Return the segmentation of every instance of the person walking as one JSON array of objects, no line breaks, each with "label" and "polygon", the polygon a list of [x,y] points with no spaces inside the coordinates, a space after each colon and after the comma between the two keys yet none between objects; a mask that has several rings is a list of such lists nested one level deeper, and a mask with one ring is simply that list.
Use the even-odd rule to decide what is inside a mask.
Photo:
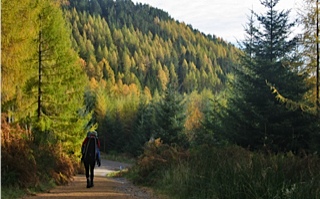
[{"label": "person walking", "polygon": [[101,166],[100,151],[100,142],[96,131],[91,131],[87,133],[87,135],[82,144],[81,153],[82,151],[82,156],[81,160],[83,161],[85,168],[85,173],[87,181],[87,188],[90,188],[94,186],[93,180],[94,178],[94,170],[96,162],[99,167]]}]

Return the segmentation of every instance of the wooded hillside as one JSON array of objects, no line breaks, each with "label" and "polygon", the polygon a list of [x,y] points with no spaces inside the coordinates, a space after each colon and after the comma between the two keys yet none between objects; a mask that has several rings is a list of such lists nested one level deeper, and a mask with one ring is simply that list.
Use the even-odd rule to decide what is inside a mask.
[{"label": "wooded hillside", "polygon": [[[73,37],[73,46],[79,53],[80,57],[84,60],[85,70],[90,81],[90,87],[86,92],[87,107],[95,113],[90,123],[99,125],[98,130],[103,141],[104,150],[130,151],[136,154],[141,150],[144,142],[154,136],[159,136],[158,129],[161,125],[156,123],[158,104],[166,94],[174,91],[175,95],[184,95],[185,101],[181,106],[180,111],[172,115],[173,119],[178,114],[185,115],[185,109],[190,111],[188,118],[180,120],[179,124],[184,132],[184,125],[188,126],[189,141],[193,139],[194,133],[198,127],[203,116],[201,109],[206,109],[205,105],[210,97],[189,97],[191,93],[195,96],[202,92],[210,94],[218,93],[225,88],[227,76],[237,64],[237,49],[232,45],[212,35],[205,35],[189,26],[174,20],[164,11],[141,4],[134,4],[130,1],[121,1],[103,0],[101,1],[72,1],[64,7],[66,16],[72,29]],[[153,120],[145,120],[141,127],[141,120],[146,113]]]},{"label": "wooded hillside", "polygon": [[180,93],[190,93],[193,91],[201,91],[206,88],[217,92],[221,90],[226,79],[226,75],[236,63],[235,55],[236,48],[232,45],[225,42],[214,36],[206,36],[183,23],[179,23],[175,21],[164,11],[140,4],[135,5],[130,1],[94,0],[96,1],[71,1],[66,11],[66,15],[72,27],[74,41],[74,45],[80,54],[80,57],[85,60],[87,75],[99,82],[101,80],[110,81],[114,84],[121,80],[124,84],[134,84],[141,89],[148,87],[153,95],[156,90],[161,93],[166,90],[167,84],[174,81],[179,87]]},{"label": "wooded hillside", "polygon": [[[101,151],[108,153],[122,153],[140,158],[136,176],[138,180],[145,179],[155,182],[152,175],[157,172],[170,171],[162,182],[178,180],[188,197],[189,187],[202,186],[212,179],[217,179],[211,168],[215,164],[223,177],[232,173],[223,169],[242,171],[246,175],[252,171],[251,164],[246,164],[256,157],[258,168],[266,170],[259,162],[267,161],[274,168],[294,161],[293,167],[306,164],[299,156],[310,158],[307,154],[318,154],[320,149],[319,94],[319,41],[315,36],[319,26],[314,24],[318,11],[314,0],[308,0],[306,13],[300,17],[305,26],[303,35],[292,35],[292,29],[298,24],[289,20],[289,11],[277,10],[277,0],[260,1],[267,11],[263,14],[252,13],[245,26],[246,38],[240,42],[238,48],[214,35],[206,35],[186,24],[176,21],[165,11],[146,5],[133,3],[129,0],[44,0],[34,1],[2,0],[1,5],[2,22],[1,49],[1,68],[2,78],[1,101],[2,137],[1,141],[2,159],[2,179],[6,184],[21,187],[35,186],[52,178],[59,183],[65,183],[79,166],[81,144],[88,130],[97,130],[101,144]],[[229,194],[208,185],[206,192],[194,193],[208,199],[209,190],[215,190],[221,198]],[[279,184],[286,182],[288,187],[296,186],[300,179],[281,177]],[[318,160],[316,156],[309,160],[316,172]],[[315,179],[320,177],[306,172],[305,179]],[[235,157],[242,151],[248,155],[243,159]],[[313,197],[316,191],[317,183],[311,183]],[[259,170],[256,176],[256,182],[262,182]],[[212,159],[203,151],[212,151]],[[36,169],[24,169],[25,163]],[[181,181],[185,173],[193,174]],[[224,159],[224,153],[229,154],[231,159]],[[222,162],[218,158],[226,160],[220,166],[215,162]],[[281,154],[273,156],[265,156],[265,154]],[[199,174],[207,177],[199,180]],[[288,163],[282,163],[284,156]]]}]

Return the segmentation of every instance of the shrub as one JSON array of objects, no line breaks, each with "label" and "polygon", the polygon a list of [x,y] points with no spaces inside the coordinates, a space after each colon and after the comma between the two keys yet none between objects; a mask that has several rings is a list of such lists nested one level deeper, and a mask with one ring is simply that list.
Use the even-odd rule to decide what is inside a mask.
[{"label": "shrub", "polygon": [[39,180],[37,174],[37,166],[33,151],[30,147],[32,141],[26,139],[28,132],[23,130],[18,126],[11,126],[2,118],[1,131],[2,129],[1,138],[1,176],[2,184],[9,186],[13,186],[26,187],[33,186],[39,183]]},{"label": "shrub", "polygon": [[144,153],[139,157],[136,165],[131,169],[131,173],[136,173],[133,178],[134,182],[138,183],[142,183],[146,185],[151,185],[155,183],[159,177],[159,175],[162,175],[162,171],[168,169],[172,165],[176,164],[183,159],[188,158],[188,153],[184,152],[183,150],[176,146],[171,146],[167,144],[163,144],[159,137],[157,140],[146,142],[144,149]]},{"label": "shrub", "polygon": [[18,125],[14,125],[6,123],[5,119],[2,119],[2,123],[1,128],[2,132],[1,137],[1,178],[3,186],[10,187],[27,188],[40,186],[42,182],[47,183],[53,179],[56,184],[64,184],[68,183],[71,177],[77,172],[77,168],[79,168],[79,161],[63,153],[59,144],[53,144],[45,143],[35,144],[29,131],[24,130]]},{"label": "shrub", "polygon": [[54,180],[57,185],[66,184],[67,184],[72,176],[74,176],[77,170],[75,169],[74,165],[76,165],[76,161],[72,159],[60,150],[61,147],[57,144],[51,145],[46,144],[38,146],[38,151],[35,155],[38,164],[39,172],[42,181],[45,181],[51,178]]}]

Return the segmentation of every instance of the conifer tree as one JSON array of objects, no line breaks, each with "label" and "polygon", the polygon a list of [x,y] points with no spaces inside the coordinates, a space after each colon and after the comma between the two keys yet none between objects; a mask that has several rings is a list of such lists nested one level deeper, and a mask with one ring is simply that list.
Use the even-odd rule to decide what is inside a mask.
[{"label": "conifer tree", "polygon": [[[36,45],[38,50],[35,55],[36,61],[35,65],[38,70],[38,76],[31,79],[37,79],[37,84],[32,83],[35,81],[29,81],[29,86],[31,92],[37,86],[37,112],[38,130],[41,132],[50,132],[49,136],[55,140],[60,141],[71,147],[76,146],[73,144],[80,141],[79,134],[82,130],[85,121],[81,117],[84,90],[86,83],[85,77],[80,62],[76,53],[72,50],[70,37],[71,33],[67,28],[62,11],[59,5],[49,0],[43,0],[39,2],[40,11],[37,19],[38,31],[38,37],[35,41],[34,45]],[[43,137],[39,135],[35,135],[37,140]],[[30,92],[31,96],[34,93]]]},{"label": "conifer tree", "polygon": [[[319,129],[320,127],[320,102],[319,98],[320,96],[319,92],[320,84],[319,78],[320,68],[319,70],[320,62],[320,57],[319,25],[319,9],[320,11],[319,4],[319,0],[307,0],[303,2],[303,7],[300,14],[301,16],[301,22],[303,26],[302,42],[303,50],[303,55],[305,58],[306,64],[305,69],[309,75],[308,82],[312,87],[308,96],[312,102],[314,108],[312,109],[315,114],[315,118],[314,119],[315,123],[315,127]],[[314,146],[319,148],[320,133],[319,130],[313,130],[313,139]]]},{"label": "conifer tree", "polygon": [[232,82],[232,93],[229,99],[227,116],[224,120],[225,125],[228,130],[227,134],[231,140],[243,146],[254,149],[266,147],[270,150],[278,151],[297,150],[301,148],[308,148],[309,136],[309,125],[308,114],[303,112],[300,106],[291,105],[302,103],[304,95],[309,90],[305,83],[306,74],[301,74],[299,70],[301,63],[295,51],[297,38],[289,39],[291,29],[295,24],[289,22],[288,16],[290,11],[277,11],[276,6],[279,0],[265,0],[260,2],[266,7],[267,12],[263,15],[254,14],[261,28],[255,26],[251,17],[246,29],[247,37],[242,43],[243,54],[241,56],[241,67],[237,68],[235,78]]},{"label": "conifer tree", "polygon": [[131,148],[132,153],[136,156],[140,155],[143,151],[143,147],[145,143],[146,142],[150,139],[151,139],[153,135],[152,136],[153,132],[157,129],[154,128],[156,124],[154,104],[153,103],[149,103],[145,100],[141,100],[137,111],[136,116],[134,123],[134,133],[130,136],[129,140]]},{"label": "conifer tree", "polygon": [[37,16],[38,10],[34,1],[28,0],[22,2],[14,0],[3,0],[1,3],[1,18],[2,16],[1,25],[1,110],[2,114],[6,114],[8,118],[8,122],[16,122],[32,113],[30,109],[30,102],[24,92],[24,86],[27,81],[32,75],[36,74],[36,71],[32,69],[31,65],[32,65],[30,58],[37,48],[33,44],[33,38],[36,38],[37,33],[32,20],[28,19],[33,19]]},{"label": "conifer tree", "polygon": [[307,66],[308,73],[310,74],[312,82],[314,85],[314,93],[315,99],[314,97],[315,105],[319,112],[319,60],[320,62],[319,53],[319,4],[318,0],[308,0],[303,3],[305,7],[301,14],[301,21],[304,28],[303,38],[304,54],[307,58],[306,60],[308,61]]},{"label": "conifer tree", "polygon": [[157,128],[155,138],[160,137],[164,143],[171,144],[175,143],[181,146],[185,146],[188,144],[186,136],[184,133],[184,122],[186,117],[183,103],[182,98],[174,88],[172,85],[169,85],[162,100],[160,100],[159,104],[156,108],[156,114]]}]

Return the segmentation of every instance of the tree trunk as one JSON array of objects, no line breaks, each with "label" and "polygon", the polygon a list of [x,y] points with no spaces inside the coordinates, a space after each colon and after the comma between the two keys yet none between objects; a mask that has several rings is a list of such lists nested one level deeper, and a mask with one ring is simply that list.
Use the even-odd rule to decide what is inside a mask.
[{"label": "tree trunk", "polygon": [[316,3],[316,49],[317,53],[316,68],[316,104],[318,118],[320,116],[319,111],[319,79],[319,10],[318,3],[319,5],[319,0],[317,0]]},{"label": "tree trunk", "polygon": [[[39,120],[41,116],[41,104],[42,92],[41,88],[42,80],[42,61],[41,63],[42,51],[42,33],[40,29],[39,34],[39,39],[38,56],[38,61],[39,65],[38,66],[38,96],[37,105],[38,103],[37,116]],[[41,21],[41,16],[40,19]]]}]

